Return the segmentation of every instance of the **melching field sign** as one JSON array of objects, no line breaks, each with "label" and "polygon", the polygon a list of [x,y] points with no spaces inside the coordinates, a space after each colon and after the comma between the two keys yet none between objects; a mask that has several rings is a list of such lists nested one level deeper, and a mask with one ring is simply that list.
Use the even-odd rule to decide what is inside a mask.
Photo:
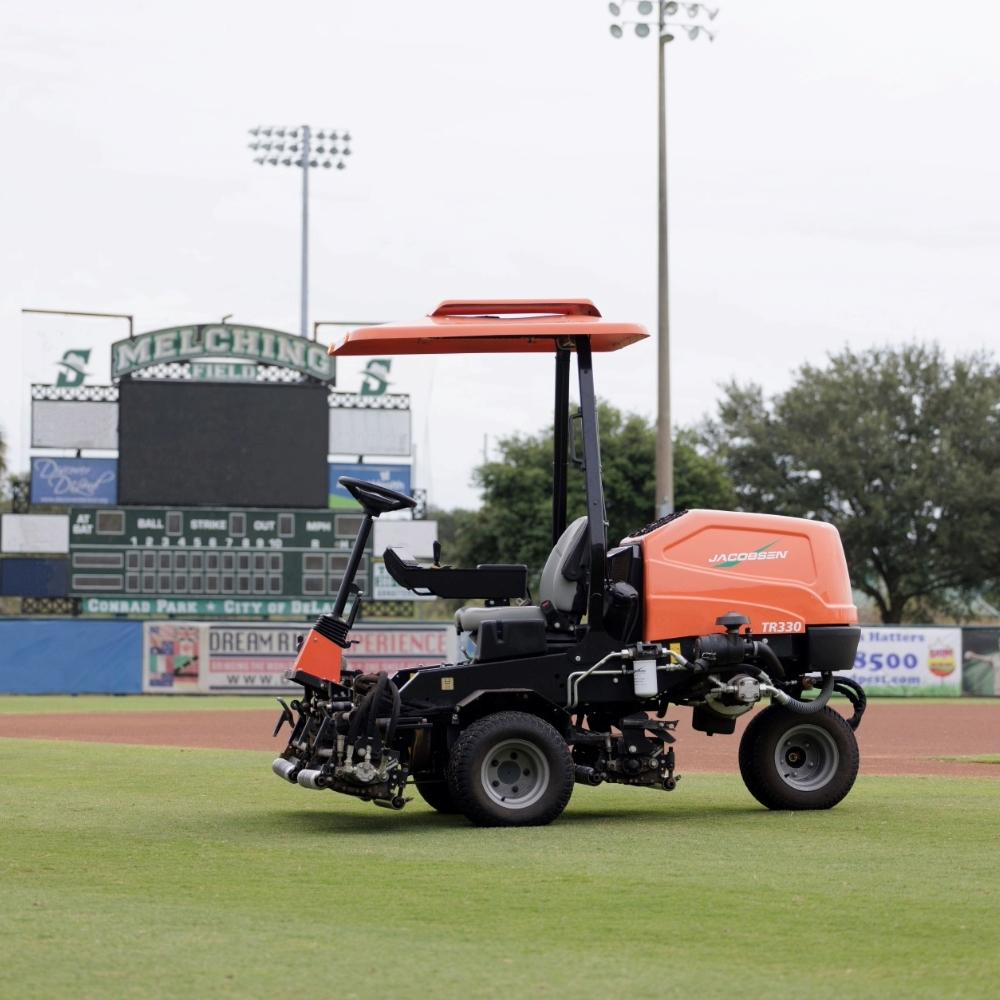
[{"label": "melching field sign", "polygon": [[[362,515],[321,510],[274,510],[256,509],[92,507],[75,509],[70,516],[70,593],[82,598],[84,613],[196,615],[221,616],[313,615],[327,610],[342,578]],[[371,557],[364,557],[357,582],[370,594]]]}]

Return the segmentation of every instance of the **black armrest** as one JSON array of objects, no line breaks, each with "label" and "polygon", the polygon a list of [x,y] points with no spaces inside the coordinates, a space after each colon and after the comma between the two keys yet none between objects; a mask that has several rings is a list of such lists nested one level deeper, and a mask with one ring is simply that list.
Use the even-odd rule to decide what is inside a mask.
[{"label": "black armrest", "polygon": [[482,565],[474,569],[441,568],[419,565],[405,550],[389,547],[383,554],[384,564],[391,577],[401,586],[417,592],[445,598],[467,599],[506,600],[525,596],[527,591],[527,567],[523,565]]}]

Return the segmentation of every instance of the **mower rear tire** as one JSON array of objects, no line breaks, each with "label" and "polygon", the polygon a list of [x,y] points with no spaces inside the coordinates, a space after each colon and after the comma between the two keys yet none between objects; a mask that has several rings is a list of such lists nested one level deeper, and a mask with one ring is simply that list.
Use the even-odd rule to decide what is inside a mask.
[{"label": "mower rear tire", "polygon": [[859,750],[854,732],[843,717],[827,706],[814,715],[797,714],[772,704],[753,718],[744,733],[739,747],[739,767],[746,787],[761,804],[772,810],[800,810],[829,809],[839,803],[853,787],[859,769]]},{"label": "mower rear tire", "polygon": [[439,813],[446,814],[456,814],[461,811],[455,803],[445,778],[443,777],[439,780],[416,780],[415,785],[417,792],[426,803]]},{"label": "mower rear tire", "polygon": [[565,741],[551,724],[533,715],[519,712],[498,712],[484,717],[471,724],[458,738],[451,751],[447,775],[450,792],[457,807],[470,821],[479,826],[535,826],[549,824],[562,813],[571,796],[575,778],[572,756]]}]

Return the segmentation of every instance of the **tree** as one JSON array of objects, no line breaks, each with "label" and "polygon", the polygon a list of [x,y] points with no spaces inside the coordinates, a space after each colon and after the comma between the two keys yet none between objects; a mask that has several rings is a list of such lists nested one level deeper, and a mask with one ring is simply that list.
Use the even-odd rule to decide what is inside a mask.
[{"label": "tree", "polygon": [[716,419],[705,426],[703,439],[723,459],[744,509],[817,518],[834,524],[841,533],[854,585],[873,600],[886,624],[940,610],[962,614],[976,594],[1000,579],[1000,370],[989,355],[974,355],[949,362],[939,346],[910,346],[833,354],[825,367],[802,366],[791,388],[767,400],[759,384],[728,384]]},{"label": "tree", "polygon": [[[474,471],[474,480],[483,492],[483,506],[478,512],[453,512],[446,532],[454,534],[451,551],[442,537],[447,562],[460,566],[488,562],[526,563],[533,573],[538,573],[550,551],[553,468],[553,430],[549,428],[535,435],[512,435],[498,441],[499,459],[481,464]],[[624,413],[603,401],[598,408],[603,478],[611,544],[653,519],[655,486],[654,461],[655,429],[641,416]],[[732,508],[736,497],[720,463],[702,453],[693,434],[681,432],[674,445],[677,506]],[[586,512],[583,472],[571,463],[568,475],[568,521]]]}]

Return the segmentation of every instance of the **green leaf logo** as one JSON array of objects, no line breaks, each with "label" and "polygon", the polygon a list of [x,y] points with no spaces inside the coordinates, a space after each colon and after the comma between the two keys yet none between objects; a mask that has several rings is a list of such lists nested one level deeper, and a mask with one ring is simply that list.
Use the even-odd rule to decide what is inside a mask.
[{"label": "green leaf logo", "polygon": [[[734,559],[721,562],[715,563],[716,568],[728,569],[740,565],[747,560]],[[759,554],[767,551],[778,543],[778,538],[769,543],[765,544],[756,550],[754,550],[754,554]]]}]

